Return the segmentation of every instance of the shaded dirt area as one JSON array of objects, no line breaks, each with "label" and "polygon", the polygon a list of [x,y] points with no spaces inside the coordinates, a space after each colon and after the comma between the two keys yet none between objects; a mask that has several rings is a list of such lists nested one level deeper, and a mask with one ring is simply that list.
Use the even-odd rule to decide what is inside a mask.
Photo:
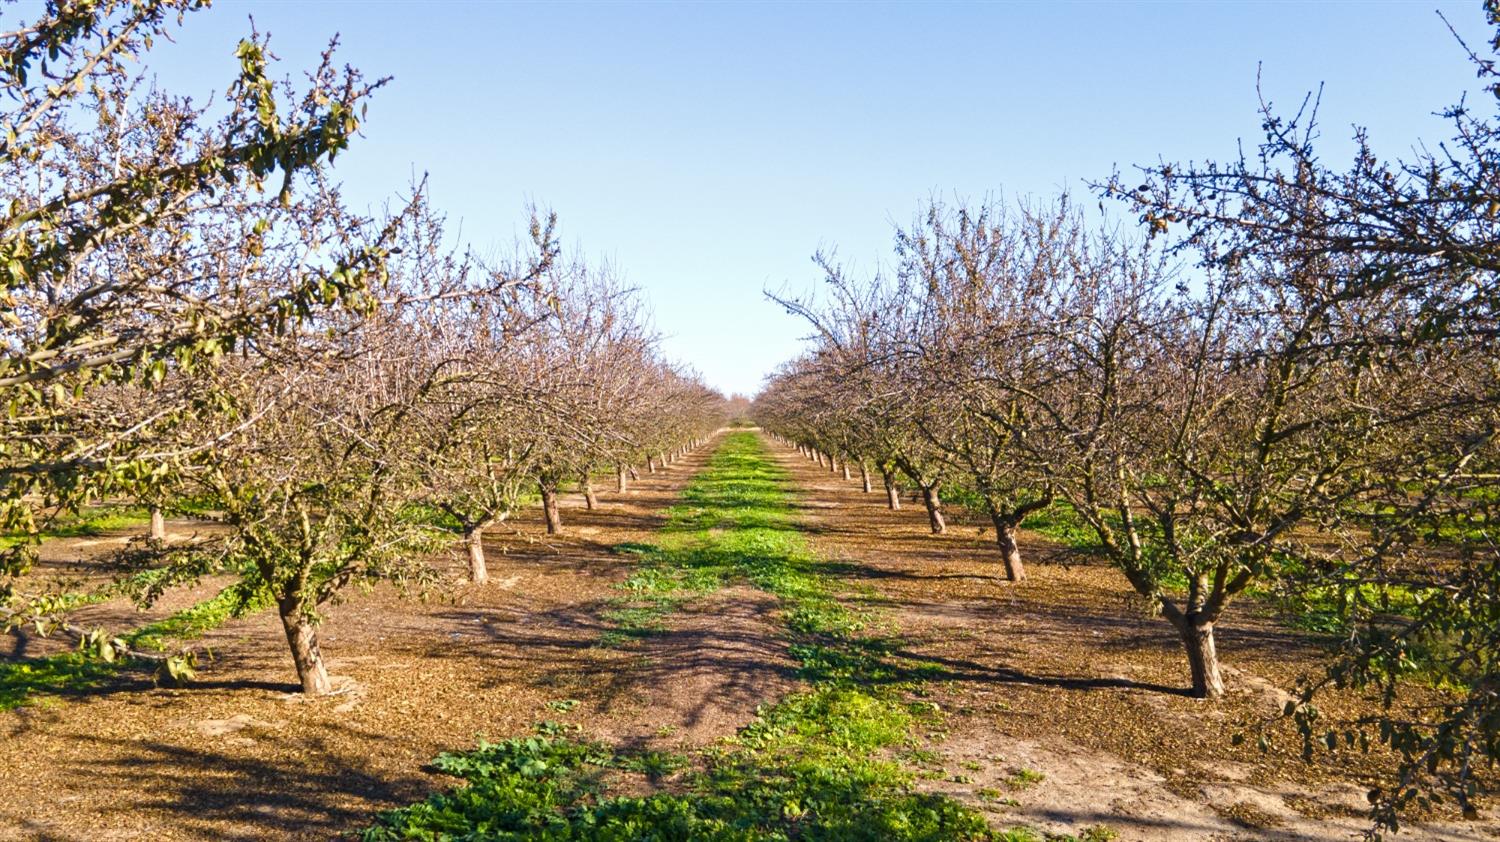
[{"label": "shaded dirt area", "polygon": [[599,510],[584,511],[581,498],[564,499],[565,535],[543,536],[538,510],[525,511],[486,537],[492,583],[424,601],[404,599],[384,588],[356,594],[331,610],[322,630],[322,650],[345,690],[331,697],[308,701],[296,693],[295,677],[277,619],[268,612],[230,622],[202,639],[214,656],[197,683],[183,689],[155,688],[144,678],[127,678],[74,699],[50,699],[0,715],[0,839],[324,839],[366,826],[377,811],[409,803],[454,782],[423,768],[439,751],[469,748],[479,736],[494,740],[531,733],[536,722],[548,720],[585,725],[584,735],[666,749],[701,745],[730,734],[792,685],[791,670],[770,617],[771,601],[744,588],[730,588],[687,604],[660,635],[613,649],[597,645],[633,558],[608,551],[615,543],[652,541],[679,489],[711,453],[713,442],[659,474],[643,474],[626,496],[601,492]]},{"label": "shaded dirt area", "polygon": [[[728,735],[797,685],[771,596],[738,584],[691,600],[666,617],[664,631],[616,648],[598,646],[634,557],[608,550],[624,542],[652,542],[679,490],[712,451],[712,443],[661,474],[643,476],[627,496],[601,493],[601,509],[588,513],[574,497],[565,501],[566,535],[547,538],[533,509],[488,536],[492,583],[420,602],[384,590],[355,594],[331,611],[321,641],[344,691],[319,701],[301,698],[275,616],[265,613],[231,622],[203,639],[215,658],[186,689],[154,688],[145,678],[127,676],[101,689],[0,714],[0,839],[327,839],[366,825],[378,810],[409,803],[453,782],[424,768],[436,753],[531,732],[541,720],[584,726],[583,734],[617,745],[684,751]],[[1220,629],[1230,697],[1210,704],[1183,696],[1185,665],[1169,625],[1143,615],[1120,575],[1027,535],[1031,579],[1017,587],[997,580],[997,553],[972,523],[932,537],[919,504],[887,512],[882,498],[776,447],[799,487],[797,519],[822,557],[856,604],[867,604],[903,645],[902,654],[932,665],[931,698],[946,713],[946,729],[903,758],[921,772],[921,786],[987,810],[997,828],[1018,825],[1074,834],[1102,824],[1126,840],[1355,839],[1364,828],[1364,796],[1383,759],[1350,752],[1303,763],[1293,734],[1282,728],[1271,753],[1231,745],[1231,736],[1280,709],[1284,688],[1326,656],[1325,641],[1283,627],[1265,606],[1242,602]],[[1500,826],[1489,816],[1475,823],[1428,822],[1397,838],[1467,840],[1500,838]],[[94,576],[83,547],[58,546],[51,564],[68,575]],[[79,616],[137,625],[150,620],[109,602]],[[1334,719],[1369,710],[1366,699],[1330,695],[1321,706]],[[162,604],[163,614],[213,593],[214,582]]]},{"label": "shaded dirt area", "polygon": [[[997,827],[1024,825],[1049,832],[1077,834],[1103,824],[1128,840],[1310,840],[1358,838],[1366,827],[1366,794],[1386,759],[1349,750],[1304,763],[1299,738],[1286,726],[1275,729],[1270,753],[1254,748],[1254,736],[1237,748],[1231,738],[1279,711],[1298,675],[1315,670],[1327,656],[1326,642],[1280,624],[1268,607],[1245,600],[1232,608],[1218,635],[1229,697],[1212,703],[1186,697],[1187,665],[1170,624],[1145,616],[1122,575],[1034,535],[1022,536],[1030,578],[1017,586],[1003,581],[997,550],[976,523],[955,523],[944,536],[931,536],[921,504],[904,501],[902,511],[888,511],[882,490],[871,494],[784,447],[773,450],[802,488],[799,517],[820,557],[850,564],[833,566],[857,599],[879,607],[892,633],[904,641],[903,654],[934,665],[933,698],[947,713],[947,730],[910,759],[922,769],[922,788],[946,793],[988,811]],[[1500,838],[1500,823],[1490,816],[1478,822],[1430,823],[1409,828],[1399,838],[1469,840]],[[1327,720],[1371,711],[1371,702],[1351,694],[1327,695],[1318,702]]]},{"label": "shaded dirt area", "polygon": [[[146,534],[149,526],[144,521],[137,527],[105,530],[96,535],[60,538],[47,541],[40,546],[36,562],[19,583],[22,590],[30,589],[47,593],[69,592],[87,594],[109,586],[118,579],[123,571],[112,561],[117,553]],[[211,597],[234,580],[228,576],[212,576],[191,587],[170,590],[148,608],[142,609],[123,596],[79,607],[66,615],[70,623],[85,629],[102,628],[115,634],[158,621]],[[62,634],[39,635],[31,627],[22,627],[0,641],[0,657],[12,659],[44,657],[75,649],[74,639]],[[168,542],[187,542],[218,528],[215,524],[189,520],[168,520],[166,524]]]},{"label": "shaded dirt area", "polygon": [[578,721],[587,723],[586,732],[617,746],[677,750],[690,746],[701,746],[732,734],[751,720],[758,705],[776,700],[797,688],[796,668],[779,633],[775,598],[748,586],[737,585],[703,596],[683,606],[677,614],[667,619],[668,629],[629,646],[629,670],[616,675],[591,677],[589,714]]}]

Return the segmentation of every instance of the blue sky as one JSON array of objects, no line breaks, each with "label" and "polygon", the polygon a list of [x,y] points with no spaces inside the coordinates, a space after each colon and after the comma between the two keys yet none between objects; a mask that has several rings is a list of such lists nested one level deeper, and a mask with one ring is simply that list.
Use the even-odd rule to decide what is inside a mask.
[{"label": "blue sky", "polygon": [[164,86],[202,96],[224,89],[234,72],[233,48],[253,16],[290,74],[311,66],[329,35],[342,34],[341,58],[373,75],[396,78],[372,100],[365,133],[336,168],[353,200],[372,206],[405,188],[412,173],[428,172],[433,197],[478,249],[505,247],[522,233],[530,201],[558,212],[566,242],[614,263],[650,300],[667,351],[725,391],[755,392],[764,374],[795,353],[805,329],[763,298],[763,289],[810,290],[819,279],[808,257],[823,246],[869,271],[890,252],[890,233],[928,197],[1049,196],[1137,162],[1230,157],[1259,135],[1255,84],[1258,62],[1269,98],[1289,107],[1324,83],[1322,119],[1328,151],[1343,154],[1354,122],[1369,127],[1383,155],[1446,139],[1446,125],[1432,114],[1475,86],[1474,74],[1434,10],[1440,8],[1477,49],[1487,40],[1479,3],[1193,3],[835,4],[250,2],[219,0],[150,58]]}]

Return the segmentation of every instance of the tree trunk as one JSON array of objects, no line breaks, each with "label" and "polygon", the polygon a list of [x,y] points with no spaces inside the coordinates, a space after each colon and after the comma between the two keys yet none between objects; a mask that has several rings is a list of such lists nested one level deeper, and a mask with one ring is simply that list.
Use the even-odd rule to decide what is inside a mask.
[{"label": "tree trunk", "polygon": [[861,462],[860,467],[861,480],[863,493],[870,494],[872,490],[871,479],[867,465]]},{"label": "tree trunk", "polygon": [[580,475],[580,484],[583,495],[584,493],[586,509],[593,510],[597,507],[597,499],[590,475],[586,472]]},{"label": "tree trunk", "polygon": [[996,537],[1007,579],[1013,582],[1018,582],[1026,578],[1024,567],[1016,538],[1017,525],[995,514],[992,518],[996,531]]},{"label": "tree trunk", "polygon": [[628,488],[628,482],[627,469],[625,465],[619,464],[617,467],[617,493],[623,494],[627,492]]},{"label": "tree trunk", "polygon": [[1196,698],[1216,698],[1222,696],[1225,690],[1219,668],[1214,637],[1214,623],[1189,615],[1177,625],[1189,662],[1192,685],[1191,695]]},{"label": "tree trunk", "polygon": [[941,511],[941,503],[938,486],[934,485],[922,489],[923,501],[928,514],[932,534],[940,534],[944,532],[946,527]]},{"label": "tree trunk", "polygon": [[286,637],[292,652],[295,667],[304,693],[310,696],[327,695],[332,689],[318,646],[316,628],[301,611],[297,600],[289,598],[280,601],[278,606]]},{"label": "tree trunk", "polygon": [[150,539],[157,541],[164,541],[166,537],[166,533],[164,517],[162,510],[157,507],[150,508]]},{"label": "tree trunk", "polygon": [[665,452],[664,452],[659,455],[659,461],[664,470],[669,463],[667,456]]},{"label": "tree trunk", "polygon": [[544,483],[539,483],[544,513],[547,534],[558,534],[562,528],[555,486]]},{"label": "tree trunk", "polygon": [[488,578],[484,547],[482,542],[483,536],[484,524],[475,524],[465,528],[464,537],[468,552],[470,577],[472,583],[482,585],[488,582]]},{"label": "tree trunk", "polygon": [[888,508],[893,511],[900,509],[900,495],[893,476],[890,472],[882,471],[883,480],[887,496]]},{"label": "tree trunk", "polygon": [[647,454],[647,463],[648,473],[654,474],[656,471],[656,467],[653,456]]},{"label": "tree trunk", "polygon": [[837,473],[838,468],[837,461],[833,455],[829,453],[828,462],[828,466],[830,474]]},{"label": "tree trunk", "polygon": [[626,469],[628,476],[631,481],[639,481],[639,475],[636,469],[632,466],[627,466]]},{"label": "tree trunk", "polygon": [[846,482],[851,479],[851,473],[847,461],[842,464],[842,472],[843,478]]}]

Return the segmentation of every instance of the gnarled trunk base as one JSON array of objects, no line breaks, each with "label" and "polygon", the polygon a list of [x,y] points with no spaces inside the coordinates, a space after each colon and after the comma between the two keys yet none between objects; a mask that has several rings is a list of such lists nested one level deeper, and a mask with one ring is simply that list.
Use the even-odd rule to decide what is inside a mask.
[{"label": "gnarled trunk base", "polygon": [[945,532],[946,526],[941,510],[941,502],[938,489],[935,485],[922,489],[923,502],[928,514],[930,527],[933,534],[940,534]]},{"label": "gnarled trunk base", "polygon": [[556,534],[560,532],[562,527],[558,504],[556,488],[542,483],[540,488],[547,534]]},{"label": "gnarled trunk base", "polygon": [[995,515],[992,519],[996,529],[996,538],[1006,576],[1009,581],[1017,582],[1027,578],[1016,538],[1017,525]]},{"label": "gnarled trunk base", "polygon": [[486,559],[482,540],[484,525],[478,524],[466,528],[464,538],[468,554],[470,579],[472,583],[481,585],[487,583],[488,579]]},{"label": "gnarled trunk base", "polygon": [[296,602],[284,599],[278,607],[287,640],[292,652],[294,663],[303,692],[310,696],[328,695],[332,688],[318,645],[316,628],[308,618],[302,614]]},{"label": "gnarled trunk base", "polygon": [[1216,698],[1224,695],[1225,689],[1219,667],[1215,642],[1213,622],[1205,622],[1190,616],[1177,625],[1189,663],[1191,680],[1191,694],[1196,698]]}]

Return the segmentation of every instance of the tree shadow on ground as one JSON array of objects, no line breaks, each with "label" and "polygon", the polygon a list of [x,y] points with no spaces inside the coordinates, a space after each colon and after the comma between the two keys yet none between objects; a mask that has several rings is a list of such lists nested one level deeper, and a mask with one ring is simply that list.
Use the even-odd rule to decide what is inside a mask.
[{"label": "tree shadow on ground", "polygon": [[[193,748],[157,740],[99,739],[92,740],[109,760],[78,763],[73,774],[108,779],[122,795],[112,812],[122,828],[138,822],[141,813],[172,813],[172,825],[214,839],[331,838],[368,821],[372,808],[411,801],[431,789],[428,780],[415,776],[393,779],[375,776],[326,748],[323,738],[308,738],[293,755],[281,750],[273,757],[252,757],[244,746],[229,750]],[[383,739],[379,734],[354,732],[358,737],[372,741]],[[246,829],[228,832],[224,823],[232,823]]]},{"label": "tree shadow on ground", "polygon": [[913,671],[930,680],[959,681],[980,684],[1016,684],[1076,691],[1109,690],[1131,690],[1177,696],[1190,696],[1190,689],[1115,676],[1095,677],[1057,674],[1035,673],[1004,664],[987,665],[968,659],[946,657],[903,649],[895,649],[892,654],[931,666],[920,667]]},{"label": "tree shadow on ground", "polygon": [[[671,724],[690,729],[700,725],[707,714],[727,709],[750,710],[796,682],[796,668],[788,658],[772,614],[779,609],[774,599],[727,599],[716,593],[681,606],[658,628],[644,628],[625,638],[612,650],[603,643],[621,629],[603,616],[616,605],[608,601],[595,601],[516,618],[517,622],[483,622],[474,611],[447,612],[441,616],[466,627],[459,652],[452,644],[422,649],[421,658],[484,657],[494,665],[484,682],[499,686],[523,674],[535,686],[563,688],[587,686],[591,707],[598,713],[637,706],[650,697],[664,695],[663,705],[680,720]],[[614,661],[606,674],[599,673],[599,660]]]}]

